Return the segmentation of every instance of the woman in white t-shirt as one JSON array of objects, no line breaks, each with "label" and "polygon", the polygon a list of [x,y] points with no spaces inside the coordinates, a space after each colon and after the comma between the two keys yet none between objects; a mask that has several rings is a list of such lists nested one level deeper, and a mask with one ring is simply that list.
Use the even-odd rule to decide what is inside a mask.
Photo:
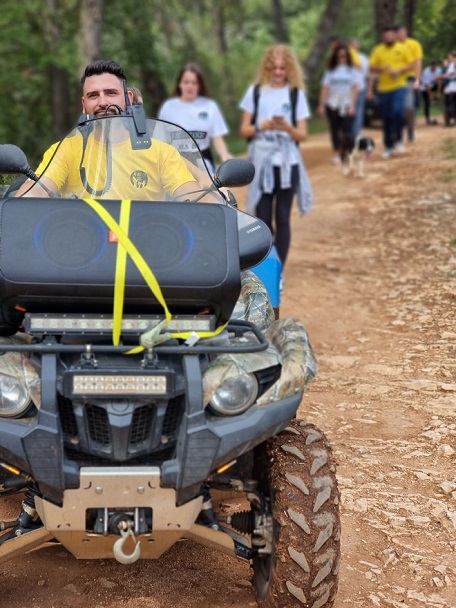
[{"label": "woman in white t-shirt", "polygon": [[266,223],[271,231],[280,261],[284,267],[287,258],[291,237],[290,219],[293,199],[296,193],[301,215],[307,212],[312,205],[312,193],[309,180],[305,170],[298,143],[307,139],[307,127],[306,120],[311,116],[303,87],[303,81],[300,65],[293,51],[286,45],[279,44],[271,47],[265,53],[261,62],[256,84],[249,86],[239,106],[243,111],[240,128],[240,135],[250,140],[249,149],[249,156],[255,166],[256,172],[248,191],[247,210]]},{"label": "woman in white t-shirt", "polygon": [[[228,151],[224,137],[229,131],[222,114],[216,102],[209,97],[207,87],[201,71],[196,64],[189,63],[182,68],[177,78],[174,94],[175,96],[165,101],[158,112],[158,118],[178,125],[190,133],[197,144],[205,160],[207,167],[213,176],[215,172],[215,164],[211,149],[211,142],[222,162],[232,157]],[[173,145],[186,154],[192,151],[179,149],[179,141],[173,141]]]},{"label": "woman in white t-shirt", "polygon": [[346,44],[338,44],[329,58],[327,69],[323,76],[318,109],[320,116],[326,114],[329,123],[332,145],[334,151],[333,162],[340,162],[339,152],[343,138],[352,138],[357,96],[360,88],[362,75],[359,69],[352,64],[352,57]]}]

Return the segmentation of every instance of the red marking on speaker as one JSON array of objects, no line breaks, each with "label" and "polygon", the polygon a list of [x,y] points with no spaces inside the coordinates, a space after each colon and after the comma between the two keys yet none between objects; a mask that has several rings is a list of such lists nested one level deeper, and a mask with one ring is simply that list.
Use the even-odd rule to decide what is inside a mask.
[{"label": "red marking on speaker", "polygon": [[111,243],[118,243],[119,241],[119,239],[117,235],[111,230],[109,230],[109,232],[108,241]]}]

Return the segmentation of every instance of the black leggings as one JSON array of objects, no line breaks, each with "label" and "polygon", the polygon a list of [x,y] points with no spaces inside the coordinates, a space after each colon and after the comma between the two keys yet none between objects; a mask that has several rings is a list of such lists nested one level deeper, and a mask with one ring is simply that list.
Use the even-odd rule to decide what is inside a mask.
[{"label": "black leggings", "polygon": [[[299,181],[299,176],[298,165],[292,167],[291,178],[291,187],[286,189],[280,189],[280,167],[274,167],[274,186],[272,194],[263,193],[256,208],[256,216],[266,224],[271,231],[278,255],[283,267],[286,261],[290,245],[291,235],[290,220],[293,198],[297,190]],[[275,227],[273,227],[273,205],[275,197],[275,206],[274,211]]]},{"label": "black leggings", "polygon": [[329,122],[331,139],[334,151],[339,151],[344,138],[352,136],[354,116],[341,115],[338,110],[333,109],[326,105],[326,114]]}]

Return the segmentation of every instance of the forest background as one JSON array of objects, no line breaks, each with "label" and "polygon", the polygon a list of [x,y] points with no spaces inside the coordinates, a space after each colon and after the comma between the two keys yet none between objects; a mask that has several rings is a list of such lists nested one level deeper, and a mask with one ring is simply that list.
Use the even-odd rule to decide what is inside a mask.
[{"label": "forest background", "polygon": [[294,48],[302,65],[311,106],[315,109],[322,72],[327,58],[329,36],[336,34],[346,39],[356,37],[367,55],[379,40],[382,27],[388,23],[404,23],[412,36],[423,44],[426,65],[434,58],[441,60],[456,46],[456,0],[191,0],[21,0],[2,0],[0,16],[1,35],[0,40],[0,143],[14,143],[24,150],[32,167],[37,165],[45,149],[68,132],[75,123],[81,109],[80,76],[85,66],[96,58],[110,58],[120,63],[127,73],[129,82],[142,90],[148,115],[154,116],[161,102],[172,93],[178,71],[188,61],[199,63],[206,77],[211,95],[219,104],[232,131],[229,140],[231,151],[241,153],[246,145],[237,135],[240,114],[238,103],[248,85],[255,80],[257,67],[265,48],[277,42],[285,42]]}]

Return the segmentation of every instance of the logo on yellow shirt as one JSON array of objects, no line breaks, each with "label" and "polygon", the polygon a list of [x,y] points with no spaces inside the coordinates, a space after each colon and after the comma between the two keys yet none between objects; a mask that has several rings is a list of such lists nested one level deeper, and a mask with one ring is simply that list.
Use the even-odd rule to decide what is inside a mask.
[{"label": "logo on yellow shirt", "polygon": [[130,176],[130,181],[133,186],[138,189],[141,189],[147,186],[148,180],[147,174],[143,171],[139,170],[133,172]]}]

